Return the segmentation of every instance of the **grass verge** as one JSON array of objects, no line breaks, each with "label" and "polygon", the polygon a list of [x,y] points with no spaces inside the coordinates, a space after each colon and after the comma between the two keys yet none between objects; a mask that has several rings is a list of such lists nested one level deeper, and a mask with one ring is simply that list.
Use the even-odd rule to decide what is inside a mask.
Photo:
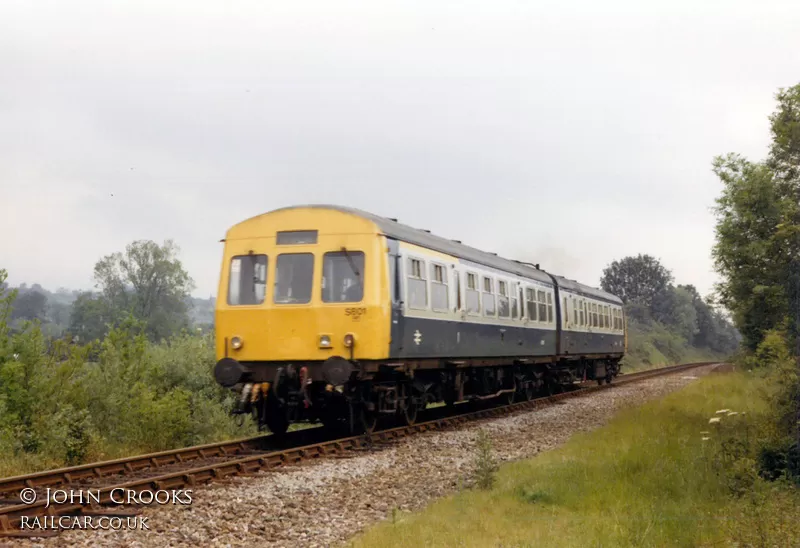
[{"label": "grass verge", "polygon": [[[754,466],[758,441],[768,427],[774,383],[762,375],[739,374],[711,375],[661,400],[620,412],[606,427],[573,437],[565,446],[529,460],[508,464],[500,469],[493,490],[467,490],[438,501],[419,513],[405,514],[371,528],[351,543],[356,547],[411,546],[723,546],[733,542],[741,546],[793,546],[800,537],[800,500],[795,489],[784,483],[766,482],[757,477]],[[725,408],[738,414],[715,413]],[[721,418],[719,422],[709,423],[711,417]]]}]

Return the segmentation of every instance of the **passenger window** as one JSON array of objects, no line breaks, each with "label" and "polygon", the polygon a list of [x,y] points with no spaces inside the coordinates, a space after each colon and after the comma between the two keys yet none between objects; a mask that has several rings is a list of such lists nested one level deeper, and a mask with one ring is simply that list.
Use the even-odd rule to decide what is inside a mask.
[{"label": "passenger window", "polygon": [[498,303],[498,317],[508,318],[510,314],[508,291],[507,290],[507,282],[503,281],[498,281],[499,290]]},{"label": "passenger window", "polygon": [[275,277],[275,288],[273,301],[277,304],[301,304],[310,302],[313,276],[314,255],[310,253],[302,253],[298,254],[281,254],[277,258]]},{"label": "passenger window", "polygon": [[363,299],[364,267],[365,261],[363,252],[358,251],[326,252],[323,258],[322,296],[323,302],[359,302]]},{"label": "passenger window", "polygon": [[462,310],[461,279],[461,275],[459,271],[454,271],[455,289],[456,297],[457,301],[456,306],[457,310]]},{"label": "passenger window", "polygon": [[466,304],[467,314],[476,315],[480,314],[480,298],[478,290],[477,274],[467,273]]},{"label": "passenger window", "polygon": [[553,308],[552,295],[551,293],[547,293],[546,300],[547,298],[548,323],[553,323]]},{"label": "passenger window", "polygon": [[233,257],[231,261],[227,301],[228,305],[252,305],[264,303],[266,284],[267,255],[244,255]]},{"label": "passenger window", "polygon": [[534,289],[530,288],[526,288],[526,307],[528,319],[532,321],[537,321],[537,306],[536,297]]},{"label": "passenger window", "polygon": [[447,274],[443,265],[433,264],[432,267],[431,294],[431,302],[433,310],[440,311],[447,311],[449,308]]},{"label": "passenger window", "polygon": [[482,297],[482,301],[484,316],[495,316],[496,310],[495,296],[493,292],[493,279],[484,276],[483,281],[483,287],[484,289]]},{"label": "passenger window", "polygon": [[571,302],[572,306],[573,318],[573,322],[576,326],[579,325],[578,320],[578,314],[577,301],[573,298]]},{"label": "passenger window", "polygon": [[585,325],[584,303],[581,299],[578,303],[579,321],[579,325],[584,326],[586,326]]},{"label": "passenger window", "polygon": [[543,322],[547,322],[547,309],[545,293],[544,291],[537,291],[538,301],[538,317],[539,321]]},{"label": "passenger window", "polygon": [[424,276],[425,271],[421,260],[409,258],[409,273],[407,277],[407,300],[409,308],[423,309],[427,309],[427,281]]},{"label": "passenger window", "polygon": [[512,319],[516,319],[521,316],[521,311],[518,310],[520,300],[517,298],[522,294],[517,291],[517,283],[512,284],[511,291],[512,298],[511,303],[511,313]]}]

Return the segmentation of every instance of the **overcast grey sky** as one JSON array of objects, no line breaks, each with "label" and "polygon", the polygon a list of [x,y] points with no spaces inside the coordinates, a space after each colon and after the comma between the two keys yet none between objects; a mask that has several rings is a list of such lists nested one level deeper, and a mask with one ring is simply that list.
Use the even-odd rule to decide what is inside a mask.
[{"label": "overcast grey sky", "polygon": [[607,263],[630,254],[651,253],[673,271],[678,283],[694,283],[704,294],[712,289],[713,202],[721,187],[709,169],[714,155],[735,150],[757,160],[766,154],[774,91],[800,82],[800,2],[667,0],[662,2],[363,1],[74,1],[2,0],[0,12],[0,266],[9,270],[11,283],[38,282],[47,287],[91,288],[93,263],[136,239],[175,240],[201,297],[216,293],[223,236],[230,225],[256,214],[298,203],[338,203],[365,209],[501,255],[541,263],[543,268],[596,286]]}]

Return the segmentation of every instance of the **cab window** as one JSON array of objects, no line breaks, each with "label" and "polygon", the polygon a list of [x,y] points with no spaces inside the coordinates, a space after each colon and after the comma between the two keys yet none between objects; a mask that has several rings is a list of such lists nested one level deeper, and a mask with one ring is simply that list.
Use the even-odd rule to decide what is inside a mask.
[{"label": "cab window", "polygon": [[323,302],[359,302],[363,299],[364,267],[364,253],[359,251],[326,252],[323,259],[322,296]]},{"label": "cab window", "polygon": [[244,255],[233,257],[231,261],[227,301],[229,305],[253,305],[263,303],[265,297],[267,262],[267,255]]},{"label": "cab window", "polygon": [[312,284],[314,257],[312,253],[299,253],[297,254],[282,254],[277,257],[275,280],[274,303],[279,304],[301,304],[310,302]]}]

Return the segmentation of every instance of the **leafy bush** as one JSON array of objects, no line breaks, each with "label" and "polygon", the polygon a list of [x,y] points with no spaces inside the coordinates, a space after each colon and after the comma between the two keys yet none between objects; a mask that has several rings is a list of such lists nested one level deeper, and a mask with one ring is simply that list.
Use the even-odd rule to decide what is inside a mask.
[{"label": "leafy bush", "polygon": [[253,427],[237,428],[229,414],[231,395],[216,384],[211,373],[214,362],[213,337],[209,334],[183,332],[157,344],[147,341],[143,323],[129,319],[110,331],[101,341],[84,345],[45,337],[38,322],[24,322],[14,334],[8,327],[8,312],[15,293],[3,290],[4,273],[0,270],[0,448],[0,476],[15,475],[34,470],[214,441],[255,432]]},{"label": "leafy bush", "polygon": [[481,428],[478,432],[476,443],[476,453],[474,477],[476,483],[479,488],[485,490],[491,489],[494,484],[497,465],[494,460],[492,441],[488,434]]}]

